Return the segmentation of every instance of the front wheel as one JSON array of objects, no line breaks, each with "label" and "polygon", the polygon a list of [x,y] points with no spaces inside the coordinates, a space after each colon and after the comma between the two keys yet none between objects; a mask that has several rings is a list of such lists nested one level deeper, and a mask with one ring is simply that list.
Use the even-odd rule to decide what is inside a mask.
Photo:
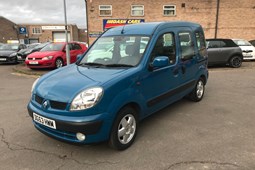
[{"label": "front wheel", "polygon": [[230,63],[230,66],[234,68],[238,68],[241,67],[242,63],[242,58],[239,56],[233,56],[230,60],[229,65]]},{"label": "front wheel", "polygon": [[190,93],[188,97],[189,97],[189,99],[196,102],[201,101],[204,95],[205,88],[205,84],[203,79],[201,77],[197,82],[195,87],[191,93]]},{"label": "front wheel", "polygon": [[122,109],[121,109],[117,116],[117,117],[113,125],[112,130],[110,136],[109,143],[110,147],[111,147],[118,150],[122,150],[126,149],[130,146],[132,145],[136,136],[138,124],[137,114],[136,110],[131,107],[126,107]]},{"label": "front wheel", "polygon": [[57,58],[55,62],[55,67],[58,68],[63,67],[63,60],[61,58]]}]

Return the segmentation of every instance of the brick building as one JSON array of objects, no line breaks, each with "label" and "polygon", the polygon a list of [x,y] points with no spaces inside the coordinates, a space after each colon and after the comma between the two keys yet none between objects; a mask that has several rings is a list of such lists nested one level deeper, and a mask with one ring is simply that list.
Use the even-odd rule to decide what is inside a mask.
[{"label": "brick building", "polygon": [[[38,42],[46,42],[50,41],[54,42],[65,41],[66,36],[65,35],[65,26],[62,24],[37,24],[19,24],[19,30],[26,30],[24,31],[19,31],[19,35],[18,35],[20,40],[24,40],[24,41],[26,44]],[[76,25],[68,25],[68,40],[71,41],[79,41],[79,33],[78,29]]]},{"label": "brick building", "polygon": [[[0,43],[7,43],[8,40],[18,40],[17,25],[11,21],[1,16],[0,17]],[[7,30],[9,31],[6,31]]]},{"label": "brick building", "polygon": [[147,22],[160,21],[173,21],[180,20],[196,22],[201,24],[205,31],[206,38],[212,38],[216,37],[221,38],[241,38],[249,40],[251,39],[255,39],[255,5],[254,0],[181,0],[159,0],[118,0],[120,1],[112,0],[86,0],[87,9],[88,29],[90,44],[96,39],[96,37],[106,29],[112,26],[121,25],[125,23]]},{"label": "brick building", "polygon": [[[54,42],[65,41],[66,36],[65,35],[65,25],[63,24],[17,24],[1,16],[0,17],[0,42],[2,43],[6,43],[10,40],[15,40],[21,42],[19,43],[32,44],[30,43],[45,42],[52,41]],[[78,41],[87,42],[87,37],[86,33],[84,29],[80,29],[75,25],[70,25],[72,24],[68,25],[68,40],[71,41]]]}]

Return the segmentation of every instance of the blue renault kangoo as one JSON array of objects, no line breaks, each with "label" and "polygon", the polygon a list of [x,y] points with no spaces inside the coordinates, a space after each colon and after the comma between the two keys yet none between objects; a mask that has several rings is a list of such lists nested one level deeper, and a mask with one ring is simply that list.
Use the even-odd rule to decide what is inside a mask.
[{"label": "blue renault kangoo", "polygon": [[48,73],[44,75],[35,81],[32,87],[32,96],[27,108],[35,127],[41,132],[51,137],[61,140],[73,143],[86,144],[104,141],[108,141],[110,146],[118,150],[123,150],[129,147],[134,141],[138,131],[138,125],[139,121],[178,100],[187,97],[193,101],[198,102],[203,98],[208,77],[206,44],[202,27],[198,24],[189,22],[154,22],[122,26],[110,29],[102,34],[79,60],[75,63]]}]

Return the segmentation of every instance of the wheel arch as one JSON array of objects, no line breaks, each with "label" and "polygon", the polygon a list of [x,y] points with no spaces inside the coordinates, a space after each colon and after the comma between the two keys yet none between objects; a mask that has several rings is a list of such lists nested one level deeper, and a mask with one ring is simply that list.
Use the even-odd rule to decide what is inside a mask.
[{"label": "wheel arch", "polygon": [[243,61],[243,55],[239,53],[234,53],[231,55],[230,56],[228,60],[228,64],[233,57],[238,56],[242,58]]},{"label": "wheel arch", "polygon": [[207,80],[207,79],[205,75],[201,75],[200,77],[203,81],[206,86]]}]

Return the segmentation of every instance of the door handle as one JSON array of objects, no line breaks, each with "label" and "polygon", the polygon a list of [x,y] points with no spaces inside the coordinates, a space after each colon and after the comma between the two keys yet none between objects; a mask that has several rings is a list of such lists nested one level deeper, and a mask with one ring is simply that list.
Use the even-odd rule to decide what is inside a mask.
[{"label": "door handle", "polygon": [[183,65],[182,64],[181,69],[183,74],[185,74],[186,70],[186,67]]}]

